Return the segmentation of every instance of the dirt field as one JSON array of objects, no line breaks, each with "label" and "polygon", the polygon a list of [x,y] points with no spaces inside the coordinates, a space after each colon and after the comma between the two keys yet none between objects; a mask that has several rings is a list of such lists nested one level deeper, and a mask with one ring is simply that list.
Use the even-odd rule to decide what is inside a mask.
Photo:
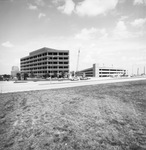
[{"label": "dirt field", "polygon": [[146,150],[146,81],[132,81],[134,82],[116,83],[78,87],[59,89],[38,91],[34,91],[14,93],[0,94],[0,150]]}]

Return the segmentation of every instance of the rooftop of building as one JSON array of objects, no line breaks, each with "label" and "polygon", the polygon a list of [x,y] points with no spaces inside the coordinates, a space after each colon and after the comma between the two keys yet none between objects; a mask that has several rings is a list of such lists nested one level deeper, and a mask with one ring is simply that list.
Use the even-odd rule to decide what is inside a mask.
[{"label": "rooftop of building", "polygon": [[60,51],[65,52],[63,51],[68,52],[70,51],[68,50],[59,50],[51,48],[50,48],[45,47],[41,48],[37,50],[30,52],[29,55],[32,56],[36,54],[38,54],[44,52],[60,52],[58,51],[62,52]]},{"label": "rooftop of building", "polygon": [[[102,66],[98,64],[92,64],[94,65],[98,65],[96,67],[100,69],[104,69],[102,70],[106,69],[110,70],[108,69],[113,70],[127,70],[119,67],[111,66]],[[91,68],[87,68],[82,70],[77,71],[77,72],[81,72],[88,71],[93,69],[93,67],[89,67]]]},{"label": "rooftop of building", "polygon": [[69,50],[61,50],[50,48],[44,47],[33,51],[29,53],[29,56],[26,56],[20,59],[28,58],[28,57],[36,55],[41,54],[44,52],[69,52]]}]

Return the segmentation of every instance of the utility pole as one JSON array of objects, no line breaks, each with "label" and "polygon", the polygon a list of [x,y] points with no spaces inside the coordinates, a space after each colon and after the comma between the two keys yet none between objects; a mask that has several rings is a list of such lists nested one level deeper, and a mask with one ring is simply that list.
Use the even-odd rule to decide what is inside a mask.
[{"label": "utility pole", "polygon": [[79,61],[80,49],[78,51],[77,63],[76,72],[78,71]]},{"label": "utility pole", "polygon": [[144,67],[144,76],[145,74],[145,65]]}]

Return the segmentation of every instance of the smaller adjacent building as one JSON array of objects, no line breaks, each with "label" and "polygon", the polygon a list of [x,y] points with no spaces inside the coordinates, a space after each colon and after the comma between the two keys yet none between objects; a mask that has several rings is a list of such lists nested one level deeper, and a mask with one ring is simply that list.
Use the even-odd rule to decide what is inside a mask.
[{"label": "smaller adjacent building", "polygon": [[78,76],[91,77],[111,77],[122,76],[126,75],[126,70],[121,68],[109,67],[100,67],[99,64],[93,64],[93,67],[89,68],[79,71],[76,72],[77,77]]},{"label": "smaller adjacent building", "polygon": [[12,77],[16,77],[18,72],[19,73],[20,73],[19,68],[18,66],[12,66],[11,75]]}]

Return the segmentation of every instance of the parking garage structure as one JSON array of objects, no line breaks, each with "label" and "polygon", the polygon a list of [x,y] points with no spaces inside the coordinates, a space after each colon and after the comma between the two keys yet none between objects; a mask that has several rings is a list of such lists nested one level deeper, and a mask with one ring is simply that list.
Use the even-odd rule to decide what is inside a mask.
[{"label": "parking garage structure", "polygon": [[79,71],[76,72],[77,77],[78,76],[91,77],[115,77],[122,76],[126,75],[126,70],[124,69],[112,67],[100,66],[98,65],[100,64],[93,64],[93,67],[89,68]]}]

